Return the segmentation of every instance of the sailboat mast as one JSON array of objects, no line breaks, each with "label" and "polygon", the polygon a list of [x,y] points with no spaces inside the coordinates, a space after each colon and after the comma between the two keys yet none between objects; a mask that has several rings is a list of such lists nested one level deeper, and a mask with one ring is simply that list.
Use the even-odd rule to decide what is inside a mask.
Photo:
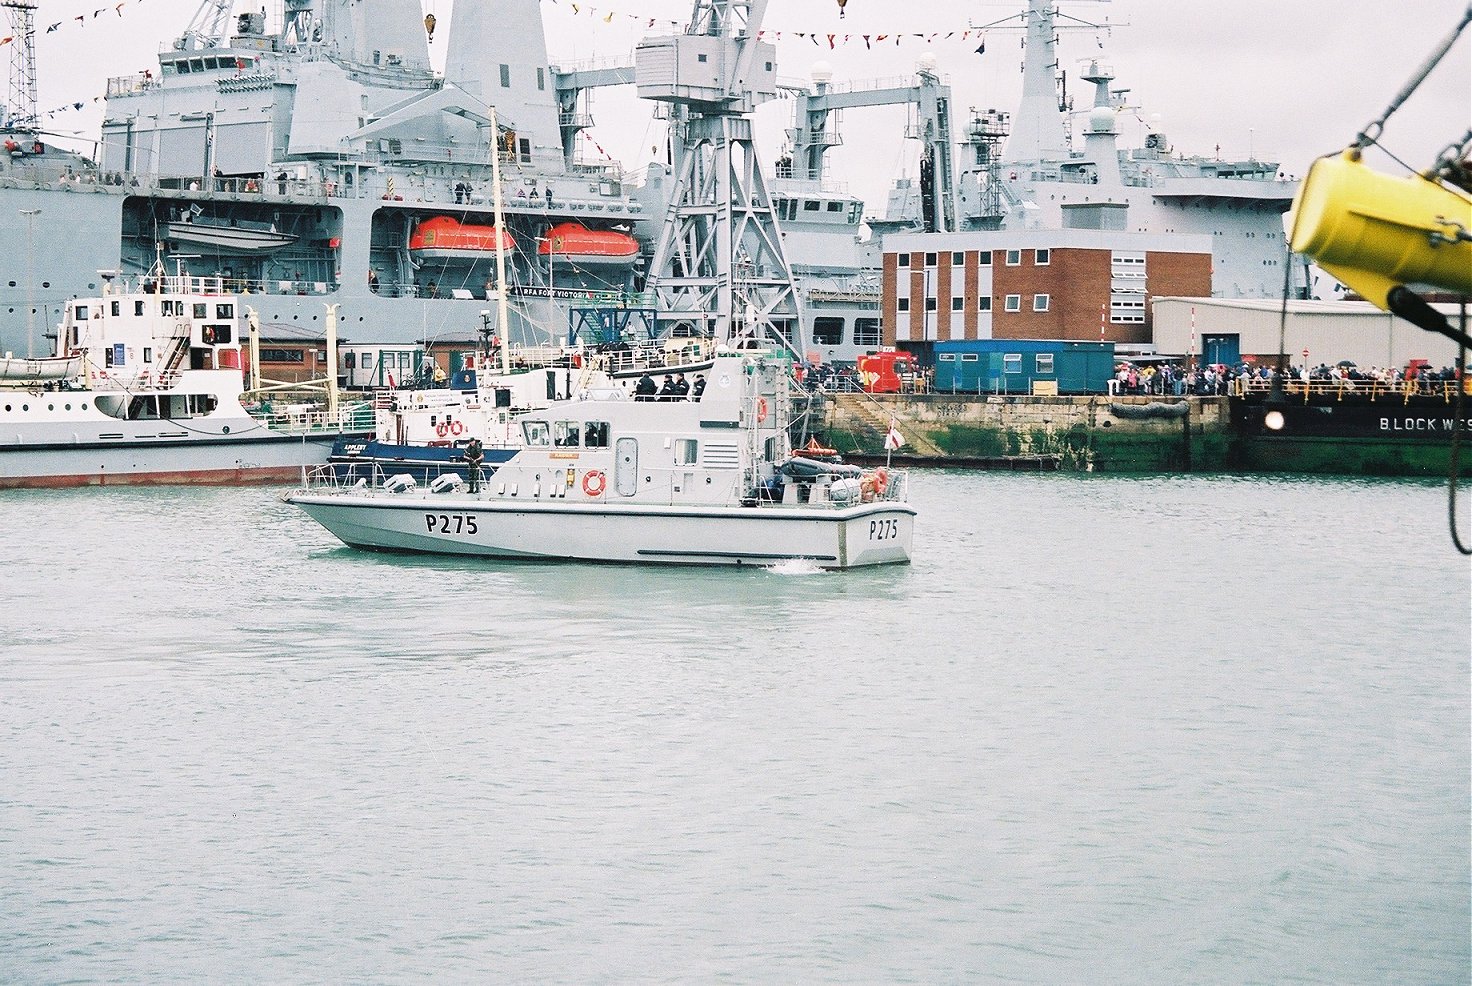
[{"label": "sailboat mast", "polygon": [[499,332],[501,339],[502,372],[509,375],[511,370],[508,308],[506,286],[505,235],[500,158],[500,139],[496,109],[491,107],[490,115],[493,198],[493,212],[496,235],[497,300]]}]

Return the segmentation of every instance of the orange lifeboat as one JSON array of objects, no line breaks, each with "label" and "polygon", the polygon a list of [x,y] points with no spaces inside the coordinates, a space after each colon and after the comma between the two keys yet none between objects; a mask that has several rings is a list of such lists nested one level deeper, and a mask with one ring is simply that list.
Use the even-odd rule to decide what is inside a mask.
[{"label": "orange lifeboat", "polygon": [[549,230],[546,238],[539,242],[538,250],[542,257],[550,257],[555,261],[583,267],[600,266],[629,266],[636,260],[639,254],[639,245],[633,237],[617,231],[591,230],[577,223],[562,223]]},{"label": "orange lifeboat", "polygon": [[509,253],[515,250],[515,238],[508,232],[500,232],[493,226],[463,224],[451,216],[434,216],[420,222],[410,238],[409,250],[416,258],[440,260],[470,260],[493,259],[498,248],[498,238],[502,249]]}]

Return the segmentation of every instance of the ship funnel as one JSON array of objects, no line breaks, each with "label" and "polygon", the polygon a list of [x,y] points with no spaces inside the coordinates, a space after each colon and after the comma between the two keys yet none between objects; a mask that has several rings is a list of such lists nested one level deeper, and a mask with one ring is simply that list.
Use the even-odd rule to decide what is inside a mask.
[{"label": "ship funnel", "polygon": [[483,0],[461,0],[454,7],[444,78],[499,109],[503,126],[514,129],[520,138],[529,138],[534,145],[561,148],[562,142],[554,83],[551,77],[539,0],[501,0],[495,4]]},{"label": "ship funnel", "polygon": [[1461,294],[1472,294],[1472,197],[1423,176],[1390,177],[1371,170],[1354,151],[1316,160],[1299,191],[1289,218],[1293,251],[1313,257],[1319,265],[1380,308],[1388,310],[1390,289],[1407,284],[1424,284]]}]

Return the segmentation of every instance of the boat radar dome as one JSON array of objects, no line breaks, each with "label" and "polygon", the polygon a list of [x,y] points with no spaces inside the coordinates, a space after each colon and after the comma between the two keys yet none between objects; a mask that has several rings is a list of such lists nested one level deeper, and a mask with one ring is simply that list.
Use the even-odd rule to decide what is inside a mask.
[{"label": "boat radar dome", "polygon": [[1102,134],[1114,132],[1116,115],[1114,110],[1106,106],[1096,106],[1089,112],[1089,132]]},{"label": "boat radar dome", "polygon": [[938,59],[934,52],[925,52],[917,59],[917,71],[928,74],[934,74],[938,67]]},{"label": "boat radar dome", "polygon": [[830,62],[824,61],[818,61],[812,64],[810,72],[812,80],[816,83],[823,84],[831,82],[834,76],[834,69]]}]

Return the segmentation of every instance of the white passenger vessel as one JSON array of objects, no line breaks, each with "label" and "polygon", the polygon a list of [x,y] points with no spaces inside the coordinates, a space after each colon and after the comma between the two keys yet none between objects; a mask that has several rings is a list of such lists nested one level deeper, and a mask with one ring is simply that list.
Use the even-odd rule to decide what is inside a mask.
[{"label": "white passenger vessel", "polygon": [[245,406],[238,298],[225,292],[219,279],[155,274],[133,283],[106,280],[102,296],[68,301],[56,337],[55,354],[44,359],[5,358],[0,375],[0,488],[170,483],[232,484],[291,480],[303,467],[325,462],[336,438],[372,428],[371,408],[364,404],[360,414],[305,410],[282,416],[253,416]]},{"label": "white passenger vessel", "polygon": [[770,353],[722,350],[716,354],[703,393],[683,400],[634,400],[623,388],[591,389],[520,418],[521,446],[473,491],[469,473],[444,474],[425,487],[408,474],[390,475],[375,466],[359,476],[315,469],[302,489],[285,495],[347,545],[367,549],[496,557],[708,565],[767,565],[800,558],[832,570],[910,561],[915,510],[906,502],[906,474],[841,464],[826,450],[792,449],[791,361]]}]

